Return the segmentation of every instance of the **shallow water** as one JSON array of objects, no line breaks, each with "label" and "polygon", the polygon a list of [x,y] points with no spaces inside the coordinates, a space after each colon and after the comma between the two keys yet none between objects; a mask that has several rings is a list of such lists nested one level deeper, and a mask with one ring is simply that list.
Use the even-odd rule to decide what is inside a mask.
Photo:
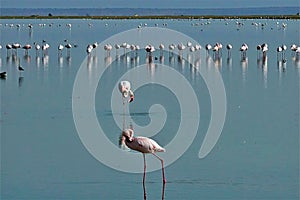
[{"label": "shallow water", "polygon": [[[142,174],[121,172],[102,164],[89,153],[81,141],[73,120],[72,103],[74,81],[82,63],[91,62],[85,73],[91,76],[86,79],[93,82],[100,69],[105,69],[98,85],[95,96],[95,109],[98,120],[108,139],[117,146],[120,132],[117,119],[126,118],[126,125],[145,126],[150,123],[150,118],[162,120],[164,116],[162,110],[149,110],[152,104],[160,104],[165,108],[167,115],[165,126],[153,138],[165,147],[175,135],[180,124],[180,102],[171,90],[156,84],[148,84],[135,90],[136,99],[129,107],[131,118],[120,109],[115,112],[111,107],[110,98],[117,81],[127,71],[145,63],[146,57],[144,50],[138,51],[139,61],[122,56],[109,65],[111,59],[105,59],[107,66],[100,65],[99,54],[104,57],[105,53],[102,46],[86,58],[85,49],[87,45],[96,41],[100,42],[117,33],[137,27],[140,23],[160,27],[167,22],[167,28],[179,31],[191,37],[204,47],[206,43],[222,42],[223,46],[222,58],[215,61],[212,54],[208,60],[203,49],[199,55],[195,53],[189,58],[187,49],[183,54],[186,61],[179,60],[176,54],[171,60],[168,52],[164,51],[164,64],[170,66],[184,76],[190,83],[199,101],[200,121],[196,137],[185,153],[175,162],[166,167],[167,182],[164,195],[165,199],[295,199],[299,199],[299,75],[300,66],[299,59],[288,49],[286,53],[286,70],[281,69],[282,62],[277,62],[276,46],[283,44],[289,46],[293,43],[299,45],[299,21],[291,20],[239,20],[245,25],[237,26],[235,20],[46,20],[1,20],[1,54],[0,71],[7,71],[7,80],[0,79],[1,95],[1,199],[143,199]],[[198,159],[198,153],[210,123],[211,107],[210,93],[203,77],[187,63],[188,58],[195,61],[200,58],[200,69],[216,70],[220,72],[226,92],[227,108],[225,122],[220,138],[210,153],[203,159]],[[23,44],[37,42],[41,44],[44,39],[51,45],[47,56],[43,56],[41,52],[36,56],[35,50],[31,49],[28,56],[24,56],[23,50],[19,49],[16,57],[6,53],[5,44],[16,42]],[[147,172],[146,186],[148,199],[160,199],[162,190],[161,171]],[[71,49],[70,57],[64,49],[62,57],[58,56],[57,45],[65,39],[79,47]],[[268,43],[269,49],[266,62],[257,59],[256,44]],[[163,71],[157,59],[149,70],[148,75],[155,81]],[[238,49],[244,41],[249,47],[246,60],[242,60]],[[191,113],[184,113],[184,117],[193,123],[198,118]],[[227,43],[232,43],[231,59],[227,59],[227,52],[225,48]],[[146,158],[149,164],[160,162],[150,155]],[[137,168],[143,169],[142,155],[136,154],[140,161]],[[20,73],[17,69],[19,62],[26,71]],[[159,155],[166,158],[171,152],[167,150]],[[252,21],[265,24],[257,27],[251,25]],[[31,32],[26,25],[30,23],[34,24]],[[153,134],[149,129],[147,133],[135,133],[138,135]],[[66,27],[67,22],[73,24],[71,29]],[[159,58],[160,52],[156,51],[153,56]],[[287,27],[283,30],[281,23],[287,23]],[[21,28],[16,28],[15,24],[21,24]],[[103,154],[110,154],[108,148]],[[140,78],[132,75],[132,79]],[[47,25],[40,27],[39,23]],[[13,27],[4,24],[14,24]],[[112,54],[114,59],[114,48]]]}]

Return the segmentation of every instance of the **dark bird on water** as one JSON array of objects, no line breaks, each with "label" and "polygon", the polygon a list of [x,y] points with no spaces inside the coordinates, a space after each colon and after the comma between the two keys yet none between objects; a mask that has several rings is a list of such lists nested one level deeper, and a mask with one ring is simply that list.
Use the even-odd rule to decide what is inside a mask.
[{"label": "dark bird on water", "polygon": [[7,73],[5,72],[1,72],[0,75],[1,80],[2,79],[6,79]]},{"label": "dark bird on water", "polygon": [[18,68],[19,71],[24,71],[24,67],[23,69],[20,65]]}]

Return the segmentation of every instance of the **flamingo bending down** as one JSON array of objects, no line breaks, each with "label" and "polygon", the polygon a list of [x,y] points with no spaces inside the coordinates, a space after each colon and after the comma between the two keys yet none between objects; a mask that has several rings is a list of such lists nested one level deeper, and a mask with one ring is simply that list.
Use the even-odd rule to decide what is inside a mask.
[{"label": "flamingo bending down", "polygon": [[7,54],[8,57],[8,51],[12,49],[12,45],[10,44],[6,44]]},{"label": "flamingo bending down", "polygon": [[122,139],[124,139],[126,146],[133,150],[141,152],[143,154],[144,164],[144,170],[143,181],[143,185],[145,184],[146,170],[146,164],[145,155],[146,153],[150,153],[152,154],[160,160],[162,165],[162,170],[163,182],[165,185],[166,181],[164,170],[164,160],[154,153],[159,152],[165,152],[165,149],[163,148],[159,145],[153,140],[149,138],[145,137],[134,137],[133,135],[134,133],[132,129],[125,129],[122,133]]},{"label": "flamingo bending down", "polygon": [[28,55],[28,50],[32,48],[30,44],[27,44],[25,45],[21,48],[25,49],[25,55]]},{"label": "flamingo bending down", "polygon": [[127,98],[129,94],[129,98],[130,97],[128,101],[129,103],[133,101],[134,99],[134,94],[131,90],[131,85],[129,81],[121,81],[119,84],[119,90],[122,94],[123,98]]}]

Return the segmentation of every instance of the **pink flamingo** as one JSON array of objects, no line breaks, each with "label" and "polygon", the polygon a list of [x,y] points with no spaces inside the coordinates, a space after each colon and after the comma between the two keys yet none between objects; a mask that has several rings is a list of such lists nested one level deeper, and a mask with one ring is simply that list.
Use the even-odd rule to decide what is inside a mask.
[{"label": "pink flamingo", "polygon": [[[123,98],[127,98],[128,97],[128,93],[130,98],[128,101],[129,103],[133,101],[134,99],[134,94],[131,90],[131,85],[129,81],[121,81],[119,84],[119,90],[122,94]],[[124,102],[123,103],[124,105]]]},{"label": "pink flamingo", "polygon": [[166,180],[164,170],[164,160],[154,153],[159,152],[165,152],[165,149],[163,148],[159,145],[153,140],[149,138],[145,137],[134,137],[133,135],[134,133],[132,129],[125,129],[122,133],[122,141],[125,141],[126,146],[133,150],[141,152],[143,154],[144,166],[143,182],[144,192],[144,198],[146,199],[145,187],[146,169],[146,163],[145,154],[147,153],[151,153],[161,161],[162,168],[163,184],[165,184]]},{"label": "pink flamingo", "polygon": [[28,55],[28,50],[32,48],[30,44],[27,44],[25,45],[21,48],[25,49],[25,55]]}]

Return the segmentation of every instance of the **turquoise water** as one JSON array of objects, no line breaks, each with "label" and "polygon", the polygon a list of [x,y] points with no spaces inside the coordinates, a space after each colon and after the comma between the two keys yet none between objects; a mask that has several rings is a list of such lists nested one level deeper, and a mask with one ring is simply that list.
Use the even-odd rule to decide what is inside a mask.
[{"label": "turquoise water", "polygon": [[[196,137],[185,153],[175,162],[166,167],[165,199],[299,199],[299,78],[300,66],[299,59],[288,49],[286,53],[286,69],[279,68],[276,47],[282,44],[289,46],[294,43],[299,45],[299,20],[239,20],[244,26],[237,26],[235,20],[73,20],[1,20],[1,54],[0,71],[7,71],[7,80],[0,79],[1,95],[1,199],[143,199],[142,174],[121,172],[110,168],[97,160],[89,153],[81,141],[74,123],[72,109],[73,87],[77,72],[86,57],[86,44],[102,41],[113,35],[126,30],[136,28],[140,23],[160,27],[167,22],[167,28],[179,31],[191,37],[204,47],[206,43],[214,44],[220,41],[223,45],[222,57],[219,61],[212,58],[206,59],[206,51],[201,50],[201,68],[220,71],[226,92],[227,108],[225,121],[220,138],[210,153],[203,159],[198,158],[199,149],[203,141],[209,125],[211,114],[210,94],[202,76],[195,72],[187,62],[183,63],[175,54],[171,60],[168,52],[164,51],[164,63],[182,74],[190,83],[197,96],[201,113],[199,127]],[[139,62],[121,57],[107,66],[97,65],[98,54],[106,55],[102,46],[90,56],[91,81],[99,69],[105,69],[96,91],[95,108],[98,120],[110,141],[117,146],[121,131],[113,117],[122,115],[122,110],[118,113],[113,112],[110,103],[110,96],[118,79],[127,71],[145,63],[146,57],[144,50],[138,52]],[[180,123],[180,103],[169,89],[156,84],[148,84],[135,90],[136,99],[129,107],[132,118],[125,114],[128,127],[131,122],[145,127],[150,121],[150,116],[162,116],[161,111],[155,112],[148,111],[152,104],[161,104],[168,114],[165,126],[154,138],[164,147],[175,135]],[[44,39],[51,45],[47,56],[37,55],[32,48],[25,57],[23,49],[19,49],[16,57],[6,54],[5,44],[16,42],[23,44],[37,42],[41,44]],[[160,199],[162,190],[161,171],[147,172],[146,186],[148,199]],[[257,61],[256,45],[268,42],[269,47],[267,62]],[[62,56],[58,57],[57,46],[65,39],[79,47],[71,49],[70,57],[64,49]],[[149,68],[149,75],[155,80],[162,72],[157,60],[153,68]],[[243,61],[238,50],[242,43],[248,43],[247,61]],[[227,43],[232,43],[231,59],[227,59],[227,52],[225,48]],[[20,73],[17,69],[19,62],[26,71]],[[264,23],[264,26],[253,27],[252,22]],[[20,24],[22,28],[10,27],[5,24]],[[142,155],[136,154],[140,159],[140,169],[143,169]],[[147,162],[159,162],[148,155]],[[34,24],[31,32],[26,25],[30,23]],[[196,118],[192,114],[189,119],[192,123]],[[73,24],[71,29],[66,27],[67,22]],[[156,51],[153,56],[159,58],[160,52]],[[188,57],[187,49],[183,54],[184,59]],[[281,23],[286,23],[287,27],[283,29]],[[197,60],[196,52],[191,59]],[[110,154],[108,148],[103,154]],[[46,24],[43,28],[37,24]],[[120,48],[119,55],[124,52]]]}]

